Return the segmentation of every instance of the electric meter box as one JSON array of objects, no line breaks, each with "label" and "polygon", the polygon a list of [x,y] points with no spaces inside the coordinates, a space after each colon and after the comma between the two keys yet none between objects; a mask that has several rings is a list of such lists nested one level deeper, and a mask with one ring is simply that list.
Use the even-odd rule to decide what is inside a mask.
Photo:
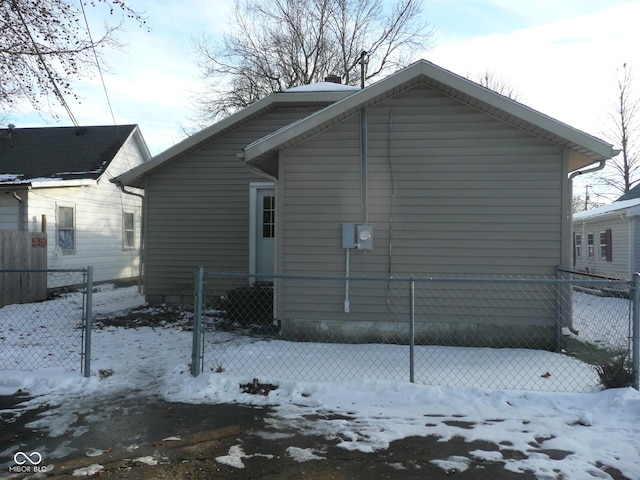
[{"label": "electric meter box", "polygon": [[372,250],[373,246],[373,227],[369,224],[362,224],[358,225],[352,224],[342,224],[342,249]]},{"label": "electric meter box", "polygon": [[357,244],[357,248],[361,250],[373,250],[373,226],[370,224],[362,224],[357,226],[357,236],[356,240]]}]

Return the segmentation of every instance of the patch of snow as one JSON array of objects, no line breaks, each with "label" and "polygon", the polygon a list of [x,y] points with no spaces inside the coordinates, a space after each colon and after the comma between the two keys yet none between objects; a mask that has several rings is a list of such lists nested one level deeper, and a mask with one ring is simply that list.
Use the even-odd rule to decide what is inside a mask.
[{"label": "patch of snow", "polygon": [[291,446],[286,449],[288,455],[292,457],[296,461],[300,463],[313,460],[321,460],[325,458],[320,456],[316,455],[312,449],[305,449]]},{"label": "patch of snow", "polygon": [[241,459],[248,457],[239,445],[235,445],[230,447],[228,455],[216,457],[216,462],[224,464],[236,468],[241,469],[245,468],[245,466]]},{"label": "patch of snow", "polygon": [[462,456],[452,456],[445,460],[433,460],[430,462],[436,465],[442,469],[448,474],[458,472],[458,473],[466,471],[468,468],[470,463],[470,459]]},{"label": "patch of snow", "polygon": [[339,92],[350,91],[355,91],[360,90],[360,87],[347,85],[331,82],[318,82],[310,84],[293,87],[286,90],[285,89],[285,93],[295,93],[318,92],[326,92],[335,91]]},{"label": "patch of snow", "polygon": [[77,469],[73,471],[72,476],[82,477],[85,476],[91,476],[96,474],[103,470],[104,466],[97,464],[93,464],[89,466]]},{"label": "patch of snow", "polygon": [[158,464],[158,461],[151,456],[143,456],[137,458],[132,461],[136,462],[141,463],[148,465],[153,466]]}]

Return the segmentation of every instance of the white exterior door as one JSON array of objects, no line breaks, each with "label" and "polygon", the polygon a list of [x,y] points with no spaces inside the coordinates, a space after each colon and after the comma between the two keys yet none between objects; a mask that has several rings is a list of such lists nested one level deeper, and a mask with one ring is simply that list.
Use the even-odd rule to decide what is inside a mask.
[{"label": "white exterior door", "polygon": [[250,273],[257,275],[256,279],[260,280],[259,275],[272,275],[274,271],[275,226],[275,190],[272,184],[268,183],[257,183],[251,185],[251,232]]}]

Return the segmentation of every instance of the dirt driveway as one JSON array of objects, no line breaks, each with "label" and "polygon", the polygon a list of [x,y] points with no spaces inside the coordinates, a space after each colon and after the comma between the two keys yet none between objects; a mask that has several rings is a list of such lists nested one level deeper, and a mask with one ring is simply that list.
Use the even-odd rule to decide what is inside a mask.
[{"label": "dirt driveway", "polygon": [[[412,437],[393,442],[388,449],[372,453],[352,452],[336,446],[339,440],[306,434],[279,421],[271,409],[233,404],[204,405],[200,404],[170,403],[157,398],[127,395],[119,397],[102,398],[89,408],[82,406],[64,435],[52,437],[46,432],[26,425],[44,415],[56,414],[59,407],[22,411],[14,405],[25,398],[0,396],[0,444],[6,458],[0,458],[0,478],[27,478],[30,474],[16,473],[13,455],[19,451],[25,453],[42,452],[41,470],[53,469],[34,478],[70,479],[78,476],[121,479],[373,479],[397,478],[410,479],[505,479],[534,480],[534,476],[528,473],[517,474],[505,470],[502,462],[475,461],[469,452],[475,450],[497,450],[498,446],[488,442],[466,442],[460,439],[439,443],[435,437]],[[466,457],[466,470],[461,468],[455,456]],[[561,458],[569,452],[547,452],[549,456]],[[435,465],[432,460],[450,460],[450,468],[445,464]],[[502,456],[508,458],[508,445],[502,445]],[[615,471],[608,472],[615,479],[625,479]],[[514,456],[523,454],[513,451]]]},{"label": "dirt driveway", "polygon": [[[25,411],[12,419],[7,409],[12,408],[11,404],[24,399],[5,397],[0,444],[5,448],[15,445],[15,452],[42,452],[41,470],[54,467],[45,478],[68,479],[82,474],[103,478],[136,479],[200,479],[204,478],[239,479],[365,479],[404,478],[439,478],[488,479],[504,478],[533,479],[532,475],[512,474],[504,470],[501,463],[472,463],[465,472],[448,471],[429,462],[434,459],[446,459],[455,455],[467,455],[473,449],[498,449],[485,442],[467,443],[461,440],[439,443],[434,437],[414,437],[393,443],[388,450],[371,453],[352,452],[336,447],[337,440],[308,435],[273,421],[273,412],[267,408],[232,404],[204,405],[166,402],[156,398],[127,397],[103,399],[85,414],[80,414],[65,435],[50,438],[46,432],[25,426],[42,415],[54,413],[45,408]],[[1,459],[3,467],[0,478],[26,478],[29,474],[17,473],[12,453]]]}]

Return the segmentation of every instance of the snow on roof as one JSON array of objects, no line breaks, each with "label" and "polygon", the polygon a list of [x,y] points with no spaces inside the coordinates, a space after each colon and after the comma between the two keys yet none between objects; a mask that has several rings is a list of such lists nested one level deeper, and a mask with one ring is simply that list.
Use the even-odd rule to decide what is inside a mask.
[{"label": "snow on roof", "polygon": [[332,82],[328,82],[324,81],[324,82],[313,83],[311,84],[292,87],[286,90],[285,89],[285,93],[297,93],[316,92],[339,91],[353,91],[360,90],[360,88],[355,86],[341,84]]},{"label": "snow on roof", "polygon": [[610,204],[599,207],[589,210],[577,213],[573,215],[573,220],[578,221],[614,213],[621,210],[625,210],[635,206],[640,205],[640,198],[621,201],[617,201]]}]

